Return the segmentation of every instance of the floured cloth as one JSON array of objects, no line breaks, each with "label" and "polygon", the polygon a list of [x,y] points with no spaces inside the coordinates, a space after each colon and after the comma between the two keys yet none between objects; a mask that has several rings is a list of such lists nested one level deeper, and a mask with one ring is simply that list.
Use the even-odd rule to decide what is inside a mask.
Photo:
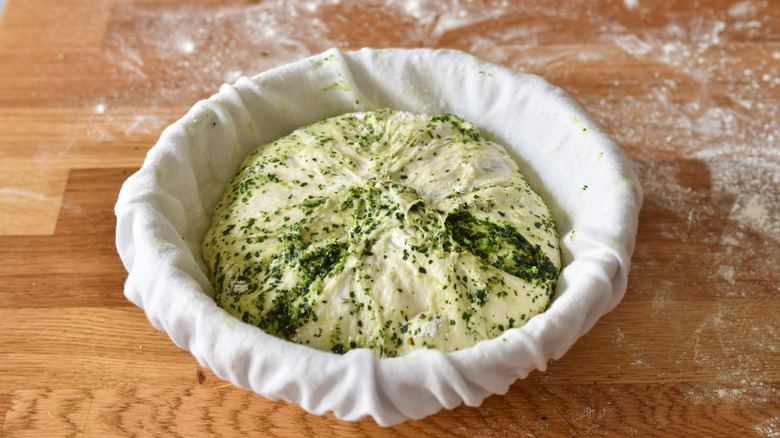
[{"label": "floured cloth", "polygon": [[[124,291],[129,300],[144,309],[151,323],[220,377],[271,399],[297,403],[309,412],[321,415],[331,411],[340,419],[355,420],[369,415],[382,426],[422,417],[463,404],[477,406],[492,393],[505,393],[512,383],[561,356],[607,312],[613,309],[624,296],[642,199],[640,184],[622,151],[573,100],[561,90],[532,75],[518,73],[454,50],[364,50],[343,53],[334,50],[223,86],[215,96],[197,103],[186,116],[166,129],[149,152],[141,170],[126,180],[116,205],[118,252],[129,274]],[[214,303],[208,272],[201,255],[201,243],[210,224],[212,211],[241,162],[252,150],[315,121],[342,113],[388,108],[432,115],[451,113],[475,123],[488,138],[505,146],[517,161],[527,181],[553,211],[561,241],[563,268],[551,307],[522,326],[466,349],[445,354],[425,348],[401,357],[376,359],[369,350],[357,349],[341,356],[281,340],[232,317]]]}]

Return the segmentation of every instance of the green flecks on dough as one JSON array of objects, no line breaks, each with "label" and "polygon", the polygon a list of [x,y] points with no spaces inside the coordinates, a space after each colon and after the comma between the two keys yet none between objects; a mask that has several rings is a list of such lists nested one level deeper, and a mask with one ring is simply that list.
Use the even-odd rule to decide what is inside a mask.
[{"label": "green flecks on dough", "polygon": [[[448,250],[452,244],[452,249],[460,252],[464,249],[477,256],[479,260],[486,264],[531,282],[539,281],[543,283],[553,281],[558,275],[558,269],[555,265],[544,253],[539,245],[533,245],[515,228],[509,225],[499,225],[486,220],[477,220],[468,211],[451,214],[447,219],[447,227],[451,241],[445,243]],[[539,227],[554,227],[554,223],[548,222],[543,225],[539,222]]]},{"label": "green flecks on dough", "polygon": [[280,338],[340,354],[355,348],[371,348],[378,357],[396,357],[417,348],[436,348],[443,352],[461,349],[520,325],[547,307],[559,269],[558,239],[553,218],[504,149],[484,138],[475,125],[450,113],[432,117],[386,110],[346,114],[302,127],[284,138],[258,147],[245,159],[214,211],[212,225],[203,242],[203,257],[210,270],[217,303],[233,316]]}]

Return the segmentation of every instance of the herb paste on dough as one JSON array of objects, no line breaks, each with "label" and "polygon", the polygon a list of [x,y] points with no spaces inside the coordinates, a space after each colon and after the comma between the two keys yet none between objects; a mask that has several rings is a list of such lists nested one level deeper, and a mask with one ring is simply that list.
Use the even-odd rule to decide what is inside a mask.
[{"label": "herb paste on dough", "polygon": [[217,304],[239,319],[283,339],[339,354],[355,348],[371,348],[377,357],[400,356],[418,348],[436,348],[444,352],[462,349],[526,323],[531,317],[547,309],[560,269],[559,242],[552,214],[524,179],[518,167],[503,147],[483,138],[474,125],[453,115],[428,116],[390,110],[343,114],[299,129],[274,142],[259,147],[246,158],[215,209],[212,225],[203,242],[203,255],[211,273]]}]

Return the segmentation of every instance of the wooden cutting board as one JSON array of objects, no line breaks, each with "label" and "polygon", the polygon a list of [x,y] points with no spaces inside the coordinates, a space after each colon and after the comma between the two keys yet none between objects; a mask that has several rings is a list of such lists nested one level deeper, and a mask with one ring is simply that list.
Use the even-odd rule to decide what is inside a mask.
[{"label": "wooden cutting board", "polygon": [[[133,0],[9,0],[0,23],[0,436],[249,435],[488,436],[633,435],[780,436],[780,189],[780,99],[780,3],[755,1],[650,2],[646,0],[604,1],[398,1],[334,2]],[[148,323],[143,313],[123,298],[124,271],[115,250],[113,208],[121,183],[141,165],[146,153],[165,127],[182,116],[193,103],[217,91],[218,85],[335,47],[347,50],[362,47],[453,47],[520,71],[538,74],[569,92],[623,147],[639,175],[646,195],[626,298],[560,359],[516,382],[506,394],[490,396],[480,407],[461,407],[383,430],[370,419],[350,423],[309,414],[296,405],[269,400],[220,380]]]}]

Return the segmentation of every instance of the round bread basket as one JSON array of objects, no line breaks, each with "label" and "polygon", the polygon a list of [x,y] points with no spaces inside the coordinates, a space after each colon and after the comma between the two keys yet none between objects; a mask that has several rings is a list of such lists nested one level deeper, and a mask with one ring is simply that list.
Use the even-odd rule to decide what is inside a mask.
[{"label": "round bread basket", "polygon": [[[118,252],[129,274],[124,291],[129,300],[144,309],[151,323],[220,377],[271,399],[290,401],[317,415],[332,412],[340,419],[355,420],[368,415],[383,427],[465,404],[476,407],[492,393],[505,393],[514,381],[560,357],[605,314],[618,304],[625,293],[642,197],[638,180],[621,150],[581,108],[561,90],[535,76],[519,73],[453,50],[364,50],[343,53],[333,50],[222,87],[213,97],[197,103],[186,116],[166,129],[140,169],[123,186],[116,205]],[[505,146],[516,159],[528,183],[541,195],[555,216],[561,241],[563,267],[553,302],[545,313],[530,319],[527,324],[469,348],[450,353],[424,349],[402,357],[376,359],[370,350],[358,349],[339,355],[284,341],[237,320],[215,305],[207,269],[201,257],[201,243],[211,221],[212,211],[243,159],[255,148],[312,122],[341,113],[388,108],[432,115],[451,113],[475,123],[486,137]]]}]

